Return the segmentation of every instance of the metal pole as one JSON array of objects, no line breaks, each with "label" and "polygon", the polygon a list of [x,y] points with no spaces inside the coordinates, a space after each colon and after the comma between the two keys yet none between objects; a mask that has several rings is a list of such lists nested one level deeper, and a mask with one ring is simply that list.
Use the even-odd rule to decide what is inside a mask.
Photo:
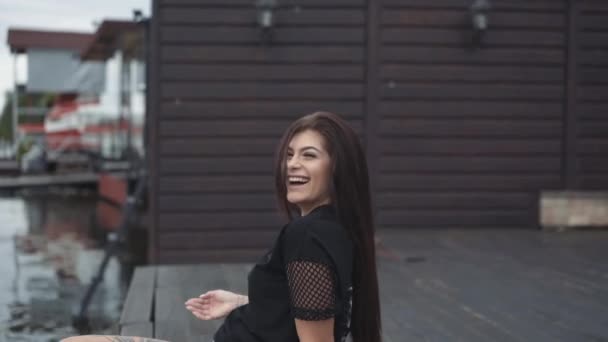
[{"label": "metal pole", "polygon": [[126,84],[123,88],[123,94],[125,114],[127,127],[126,137],[127,141],[126,140],[127,160],[132,163],[131,156],[131,151],[132,147],[131,143],[132,137],[131,127],[133,118],[132,115],[132,96],[134,92],[133,79],[133,59],[127,59],[127,63],[125,69],[125,84]]},{"label": "metal pole", "polygon": [[18,91],[17,68],[17,58],[18,54],[13,52],[13,73],[14,87],[12,99],[12,123],[13,151],[16,158],[18,136],[17,138],[18,116],[18,104],[19,96]]},{"label": "metal pole", "polygon": [[119,48],[114,56],[116,56],[118,81],[117,83],[118,87],[117,92],[118,107],[119,113],[118,122],[116,126],[116,130],[114,134],[117,139],[115,140],[118,144],[115,146],[118,157],[121,157],[122,151],[123,151],[122,146],[123,135],[122,133],[121,126],[123,118],[124,113],[123,108],[123,94],[122,96],[123,88],[123,56],[122,52]]}]

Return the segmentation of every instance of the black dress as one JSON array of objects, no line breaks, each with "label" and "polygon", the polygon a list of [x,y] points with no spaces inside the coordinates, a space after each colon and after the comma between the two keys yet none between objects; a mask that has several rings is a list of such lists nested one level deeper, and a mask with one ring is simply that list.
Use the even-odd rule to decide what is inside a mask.
[{"label": "black dress", "polygon": [[253,268],[248,277],[248,289],[249,303],[234,310],[227,316],[223,325],[219,328],[214,337],[214,342],[284,342],[299,341],[294,320],[323,320],[334,317],[334,341],[344,341],[350,330],[350,322],[352,303],[352,285],[353,245],[346,231],[338,221],[333,208],[328,204],[316,208],[306,216],[297,218],[283,227],[273,246]]}]

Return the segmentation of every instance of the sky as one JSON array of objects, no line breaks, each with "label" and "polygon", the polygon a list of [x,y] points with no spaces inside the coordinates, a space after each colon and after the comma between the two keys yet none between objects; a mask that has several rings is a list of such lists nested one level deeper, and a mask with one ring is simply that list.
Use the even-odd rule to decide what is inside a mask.
[{"label": "sky", "polygon": [[[106,19],[112,19],[133,20],[132,9],[141,9],[147,18],[150,14],[151,0],[0,0],[0,111],[4,107],[6,91],[13,88],[13,58],[7,43],[7,33],[9,28],[73,31],[75,32],[94,33],[95,29],[95,23],[100,23]],[[26,70],[25,59],[21,59],[17,69],[19,82],[25,81]]]}]

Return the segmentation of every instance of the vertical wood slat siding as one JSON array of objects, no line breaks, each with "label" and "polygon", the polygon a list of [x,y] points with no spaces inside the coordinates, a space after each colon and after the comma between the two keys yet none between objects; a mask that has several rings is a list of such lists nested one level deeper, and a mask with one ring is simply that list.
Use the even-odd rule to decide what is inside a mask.
[{"label": "vertical wood slat siding", "polygon": [[159,263],[159,247],[158,243],[159,233],[159,225],[160,213],[158,209],[158,204],[160,193],[159,189],[161,178],[158,173],[159,158],[160,150],[159,145],[158,128],[160,121],[160,84],[159,75],[160,63],[159,56],[161,47],[159,43],[159,32],[161,25],[158,20],[159,16],[159,9],[160,5],[159,1],[152,1],[152,15],[148,29],[149,59],[146,66],[147,73],[146,77],[147,81],[146,92],[146,120],[147,140],[146,142],[148,151],[146,151],[147,167],[149,171],[148,179],[149,191],[149,222],[150,228],[148,236],[148,261],[152,264]]},{"label": "vertical wood slat siding", "polygon": [[578,60],[575,61],[577,68],[576,112],[574,114],[577,128],[576,135],[576,175],[578,188],[590,190],[608,189],[608,60],[606,52],[608,48],[608,5],[601,1],[579,1],[577,3],[576,47]]},{"label": "vertical wood slat siding", "polygon": [[577,104],[578,72],[578,66],[577,29],[578,22],[580,15],[578,7],[578,2],[576,1],[568,1],[566,33],[567,31],[567,63],[565,71],[566,78],[565,83],[566,95],[564,99],[564,118],[562,168],[562,173],[563,187],[566,189],[575,189],[578,187],[577,176],[577,157],[576,153],[577,135],[578,128],[577,121]]},{"label": "vertical wood slat siding", "polygon": [[475,50],[469,42],[471,30],[467,21],[469,1],[445,0],[431,2],[411,0],[403,1],[387,0],[381,14],[381,48],[379,121],[379,213],[378,222],[381,227],[498,226],[536,226],[536,193],[542,189],[559,188],[561,184],[561,150],[565,54],[565,1],[495,1],[483,47]]},{"label": "vertical wood slat siding", "polygon": [[365,28],[366,4],[362,1],[299,1],[297,6],[282,6],[276,13],[276,25],[271,43],[261,43],[260,29],[256,26],[254,2],[247,1],[181,0],[159,0],[159,70],[160,88],[157,127],[158,227],[157,235],[160,263],[189,261],[195,255],[211,260],[253,260],[250,256],[272,244],[272,236],[280,229],[282,220],[277,214],[273,191],[273,155],[281,134],[290,122],[303,114],[323,109],[343,114],[362,135],[365,92]]}]

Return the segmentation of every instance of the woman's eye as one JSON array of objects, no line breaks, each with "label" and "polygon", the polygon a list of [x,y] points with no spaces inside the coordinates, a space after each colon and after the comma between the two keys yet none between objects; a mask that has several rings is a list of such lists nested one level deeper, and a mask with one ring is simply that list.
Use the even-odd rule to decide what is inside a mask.
[{"label": "woman's eye", "polygon": [[309,158],[313,158],[316,156],[313,154],[304,154],[305,157]]}]

